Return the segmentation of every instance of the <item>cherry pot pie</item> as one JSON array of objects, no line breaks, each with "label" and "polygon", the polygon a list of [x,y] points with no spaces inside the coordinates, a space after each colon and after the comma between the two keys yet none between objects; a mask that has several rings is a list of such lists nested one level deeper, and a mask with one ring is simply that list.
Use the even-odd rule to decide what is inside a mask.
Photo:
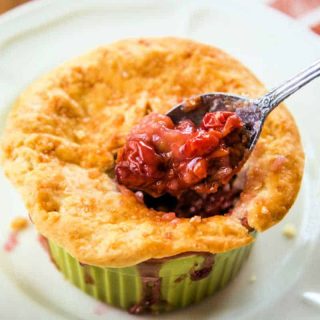
[{"label": "cherry pot pie", "polygon": [[187,120],[175,124],[164,114],[175,105],[200,94],[214,92],[228,92],[256,98],[265,92],[265,88],[249,70],[236,60],[217,48],[188,40],[173,38],[147,38],[124,40],[100,47],[57,68],[33,83],[21,94],[12,107],[2,139],[2,163],[6,174],[21,193],[26,207],[46,249],[59,270],[75,285],[100,300],[135,313],[168,311],[195,303],[225,286],[238,272],[249,253],[257,232],[264,231],[281,220],[293,204],[299,189],[303,171],[304,156],[297,127],[285,105],[280,106],[268,117],[257,146],[242,169],[236,172],[232,171],[235,160],[231,153],[234,148],[241,153],[239,134],[243,125],[234,113],[207,113],[199,127]]}]

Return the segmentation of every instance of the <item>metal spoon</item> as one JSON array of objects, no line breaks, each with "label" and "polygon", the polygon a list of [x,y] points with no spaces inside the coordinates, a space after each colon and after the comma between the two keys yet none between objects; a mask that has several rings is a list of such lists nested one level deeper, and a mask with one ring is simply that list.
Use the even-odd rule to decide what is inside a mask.
[{"label": "metal spoon", "polygon": [[171,109],[167,114],[175,124],[184,119],[190,119],[197,125],[201,124],[202,119],[206,113],[218,111],[233,111],[239,116],[251,134],[251,138],[247,147],[251,151],[256,144],[267,116],[283,101],[311,81],[320,76],[320,60],[299,73],[289,80],[283,83],[258,99],[252,99],[242,96],[232,94],[220,93],[209,93],[194,97],[187,100]]},{"label": "metal spoon", "polygon": [[209,93],[193,97],[170,110],[167,114],[175,124],[184,119],[189,119],[199,126],[205,114],[209,112],[222,111],[231,111],[236,113],[241,119],[246,130],[241,132],[246,134],[245,139],[242,139],[245,152],[241,152],[241,157],[237,156],[237,163],[232,164],[233,171],[229,178],[231,178],[236,172],[240,170],[254,148],[257,142],[266,119],[270,112],[274,109],[284,100],[308,83],[320,75],[320,60],[319,60],[289,80],[283,83],[260,98],[252,99],[242,96],[223,93]]}]

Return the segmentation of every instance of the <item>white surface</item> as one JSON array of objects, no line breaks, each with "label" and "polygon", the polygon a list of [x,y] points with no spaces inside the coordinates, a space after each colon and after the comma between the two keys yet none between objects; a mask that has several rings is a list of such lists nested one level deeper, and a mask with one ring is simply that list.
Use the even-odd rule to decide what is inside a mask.
[{"label": "white surface", "polygon": [[[293,21],[278,13],[261,5],[232,0],[220,1],[116,1],[82,0],[72,1],[54,0],[50,1],[42,0],[29,4],[0,17],[0,112],[4,115],[21,89],[44,72],[72,57],[97,46],[117,39],[136,36],[172,35],[192,38],[218,46],[235,56],[250,68],[269,86],[274,86],[320,57],[320,40]],[[319,232],[319,190],[318,167],[320,135],[319,130],[319,104],[320,98],[319,79],[287,101],[298,122],[306,149],[307,158],[305,176],[302,189],[298,200],[285,221],[260,236],[253,253],[238,278],[220,294],[186,310],[161,316],[165,319],[271,319],[320,319],[320,255],[317,249],[320,245]],[[102,316],[94,313],[97,303],[64,280],[51,264],[36,240],[36,234],[31,228],[19,236],[20,243],[15,251],[9,254],[1,250],[8,234],[8,226],[13,216],[26,214],[19,196],[1,174],[0,179],[0,284],[0,319],[125,319],[133,317],[124,312],[108,307]],[[298,228],[298,236],[291,240],[285,239],[281,233],[284,223],[293,222]],[[251,277],[256,275],[256,282],[250,283]],[[2,116],[0,126],[5,121]]]}]

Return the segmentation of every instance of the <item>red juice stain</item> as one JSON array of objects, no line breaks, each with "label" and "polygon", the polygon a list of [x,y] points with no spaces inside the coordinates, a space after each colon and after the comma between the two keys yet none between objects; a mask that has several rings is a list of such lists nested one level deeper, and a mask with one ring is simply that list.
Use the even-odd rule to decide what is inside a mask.
[{"label": "red juice stain", "polygon": [[7,240],[4,244],[3,247],[4,250],[9,253],[10,252],[12,252],[16,247],[18,243],[17,234],[17,232],[12,232],[10,233],[9,234]]},{"label": "red juice stain", "polygon": [[48,253],[50,253],[48,241],[45,237],[39,234],[37,238],[40,244],[44,250]]},{"label": "red juice stain", "polygon": [[95,315],[105,315],[107,311],[107,307],[106,305],[102,303],[98,303],[95,307],[93,312],[94,312]]}]

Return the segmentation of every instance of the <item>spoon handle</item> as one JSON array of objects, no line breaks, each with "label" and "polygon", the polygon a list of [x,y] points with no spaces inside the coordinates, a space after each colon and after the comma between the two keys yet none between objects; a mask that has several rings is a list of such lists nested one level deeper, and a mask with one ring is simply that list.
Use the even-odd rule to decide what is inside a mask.
[{"label": "spoon handle", "polygon": [[260,98],[257,102],[263,113],[266,115],[269,113],[284,100],[305,85],[320,75],[320,59],[312,65],[299,73],[289,80],[288,80],[265,95]]}]

